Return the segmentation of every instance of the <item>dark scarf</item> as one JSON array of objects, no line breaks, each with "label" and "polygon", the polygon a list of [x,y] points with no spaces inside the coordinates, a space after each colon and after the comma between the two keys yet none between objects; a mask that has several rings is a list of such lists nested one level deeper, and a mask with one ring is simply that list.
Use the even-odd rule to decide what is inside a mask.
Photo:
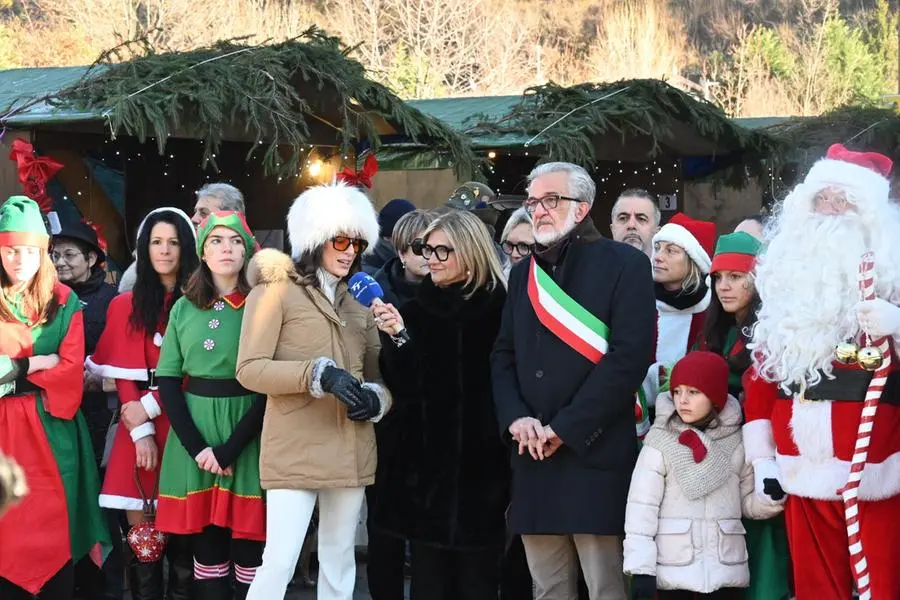
[{"label": "dark scarf", "polygon": [[654,283],[656,299],[677,310],[685,310],[695,306],[702,301],[709,289],[704,280],[694,292],[686,293],[683,290],[673,291],[666,290],[662,283]]},{"label": "dark scarf", "polygon": [[587,217],[551,246],[547,247],[537,244],[536,247],[536,256],[540,262],[545,263],[551,267],[556,267],[561,263],[570,244],[575,243],[585,243],[592,242],[602,239],[602,235],[596,228],[590,217]]},{"label": "dark scarf", "polygon": [[80,300],[85,300],[97,292],[105,282],[105,271],[99,267],[92,270],[88,279],[82,282],[67,284],[78,296]]},{"label": "dark scarf", "polygon": [[415,297],[422,282],[411,281],[406,278],[404,266],[398,257],[394,257],[385,264],[386,273],[389,279],[394,293],[401,305]]},{"label": "dark scarf", "polygon": [[463,283],[458,283],[443,287],[437,287],[428,275],[419,286],[417,298],[427,313],[443,318],[453,318],[458,316],[477,315],[482,313],[498,301],[502,305],[504,298],[503,287],[500,283],[492,290],[482,287],[469,297],[467,297],[471,290]]}]

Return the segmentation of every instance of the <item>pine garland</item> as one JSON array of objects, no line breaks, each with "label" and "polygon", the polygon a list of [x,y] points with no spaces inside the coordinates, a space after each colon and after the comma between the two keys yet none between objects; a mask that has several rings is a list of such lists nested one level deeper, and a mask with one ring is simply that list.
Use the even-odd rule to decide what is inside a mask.
[{"label": "pine garland", "polygon": [[[363,65],[347,56],[353,49],[343,46],[340,40],[313,27],[296,38],[282,43],[252,46],[235,39],[187,52],[156,53],[145,41],[131,42],[104,53],[78,82],[49,99],[52,103],[105,114],[113,136],[122,131],[143,141],[153,135],[162,154],[169,136],[179,132],[204,140],[203,166],[215,163],[215,156],[228,131],[239,131],[255,142],[247,157],[264,148],[262,162],[266,173],[287,176],[296,175],[303,145],[335,145],[344,154],[352,153],[355,143],[365,139],[376,151],[382,143],[377,128],[380,116],[417,143],[451,154],[457,173],[470,174],[477,170],[477,161],[466,137],[406,104],[386,87],[367,78]],[[333,131],[333,139],[311,134],[313,122]],[[116,62],[129,53],[136,56],[125,62]],[[285,147],[290,149],[289,159],[281,155]]]},{"label": "pine garland", "polygon": [[659,80],[627,80],[613,83],[580,85],[564,87],[552,83],[527,89],[519,103],[506,115],[496,120],[480,114],[466,123],[466,133],[470,135],[515,134],[522,136],[537,136],[531,145],[542,147],[543,160],[566,161],[590,168],[596,161],[595,138],[610,132],[619,134],[624,144],[634,136],[647,137],[651,141],[650,158],[663,152],[666,141],[674,139],[670,125],[674,120],[689,124],[701,135],[732,151],[748,152],[760,157],[773,152],[775,145],[768,136],[739,126],[731,122],[720,109],[710,103],[699,100]]}]

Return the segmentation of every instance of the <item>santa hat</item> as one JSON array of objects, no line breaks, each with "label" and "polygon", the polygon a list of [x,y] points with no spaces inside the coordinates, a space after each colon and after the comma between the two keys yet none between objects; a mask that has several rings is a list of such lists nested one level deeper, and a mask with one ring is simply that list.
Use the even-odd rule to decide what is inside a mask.
[{"label": "santa hat", "polygon": [[372,251],[379,235],[379,226],[376,213],[369,198],[357,188],[340,183],[311,187],[300,195],[292,204],[287,217],[287,231],[294,259],[299,259],[302,254],[315,250],[340,233],[363,238],[368,242],[367,253]]},{"label": "santa hat", "polygon": [[716,232],[714,223],[692,219],[682,213],[677,213],[653,236],[653,243],[660,242],[672,243],[682,248],[699,268],[703,274],[709,274],[711,265],[711,257],[715,241]]},{"label": "santa hat", "polygon": [[801,196],[811,198],[817,192],[826,188],[837,188],[847,191],[852,202],[862,208],[871,208],[873,204],[887,204],[890,191],[889,177],[892,167],[892,160],[882,154],[871,152],[858,152],[849,150],[840,144],[833,144],[827,151],[826,157],[816,162],[809,171],[802,185],[807,193]]},{"label": "santa hat", "polygon": [[715,254],[713,258],[710,273],[715,273],[721,271],[733,271],[747,273],[752,272],[756,258],[760,251],[762,245],[760,241],[746,232],[734,232],[720,237],[716,245]]},{"label": "santa hat", "polygon": [[698,389],[709,398],[717,412],[721,413],[726,405],[728,397],[728,387],[729,367],[724,358],[718,354],[706,351],[692,351],[677,362],[671,373],[669,387],[673,392],[679,385],[683,385]]}]

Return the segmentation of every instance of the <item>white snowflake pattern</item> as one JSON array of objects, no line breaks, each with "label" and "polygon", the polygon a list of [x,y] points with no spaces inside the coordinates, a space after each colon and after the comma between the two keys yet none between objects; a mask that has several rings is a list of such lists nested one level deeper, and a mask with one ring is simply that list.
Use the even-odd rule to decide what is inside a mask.
[{"label": "white snowflake pattern", "polygon": [[161,532],[157,532],[155,536],[156,542],[160,544],[164,544],[166,541],[166,536],[165,534]]},{"label": "white snowflake pattern", "polygon": [[135,532],[131,532],[128,539],[130,545],[134,545],[138,544],[140,540],[140,536]]},{"label": "white snowflake pattern", "polygon": [[225,305],[224,301],[220,300],[214,303],[213,308],[216,311],[220,311],[224,310],[225,306]]},{"label": "white snowflake pattern", "polygon": [[214,349],[215,345],[215,341],[211,339],[206,339],[203,344],[203,346],[205,350],[210,351]]},{"label": "white snowflake pattern", "polygon": [[147,558],[151,557],[153,553],[152,549],[148,547],[143,547],[140,549],[140,553],[142,557]]},{"label": "white snowflake pattern", "polygon": [[217,319],[211,319],[208,324],[209,328],[212,329],[217,329],[220,325],[220,321]]}]

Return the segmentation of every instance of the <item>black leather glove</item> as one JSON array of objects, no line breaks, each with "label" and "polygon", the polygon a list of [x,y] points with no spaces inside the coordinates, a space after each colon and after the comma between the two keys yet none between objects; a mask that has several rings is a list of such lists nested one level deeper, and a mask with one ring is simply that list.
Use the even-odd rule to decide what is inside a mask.
[{"label": "black leather glove", "polygon": [[654,600],[657,590],[657,582],[655,576],[639,574],[633,576],[631,587],[632,597],[635,600]]},{"label": "black leather glove", "polygon": [[783,499],[787,495],[776,478],[765,478],[763,481],[764,487],[763,492],[773,500],[777,502]]},{"label": "black leather glove", "polygon": [[333,395],[350,409],[354,409],[359,408],[362,404],[362,387],[358,380],[345,370],[330,365],[323,369],[320,379],[320,385],[324,391]]},{"label": "black leather glove", "polygon": [[357,408],[352,408],[348,409],[348,416],[351,420],[358,421],[366,421],[370,420],[378,415],[381,409],[381,402],[376,392],[370,389],[363,387],[361,390],[361,405]]}]

